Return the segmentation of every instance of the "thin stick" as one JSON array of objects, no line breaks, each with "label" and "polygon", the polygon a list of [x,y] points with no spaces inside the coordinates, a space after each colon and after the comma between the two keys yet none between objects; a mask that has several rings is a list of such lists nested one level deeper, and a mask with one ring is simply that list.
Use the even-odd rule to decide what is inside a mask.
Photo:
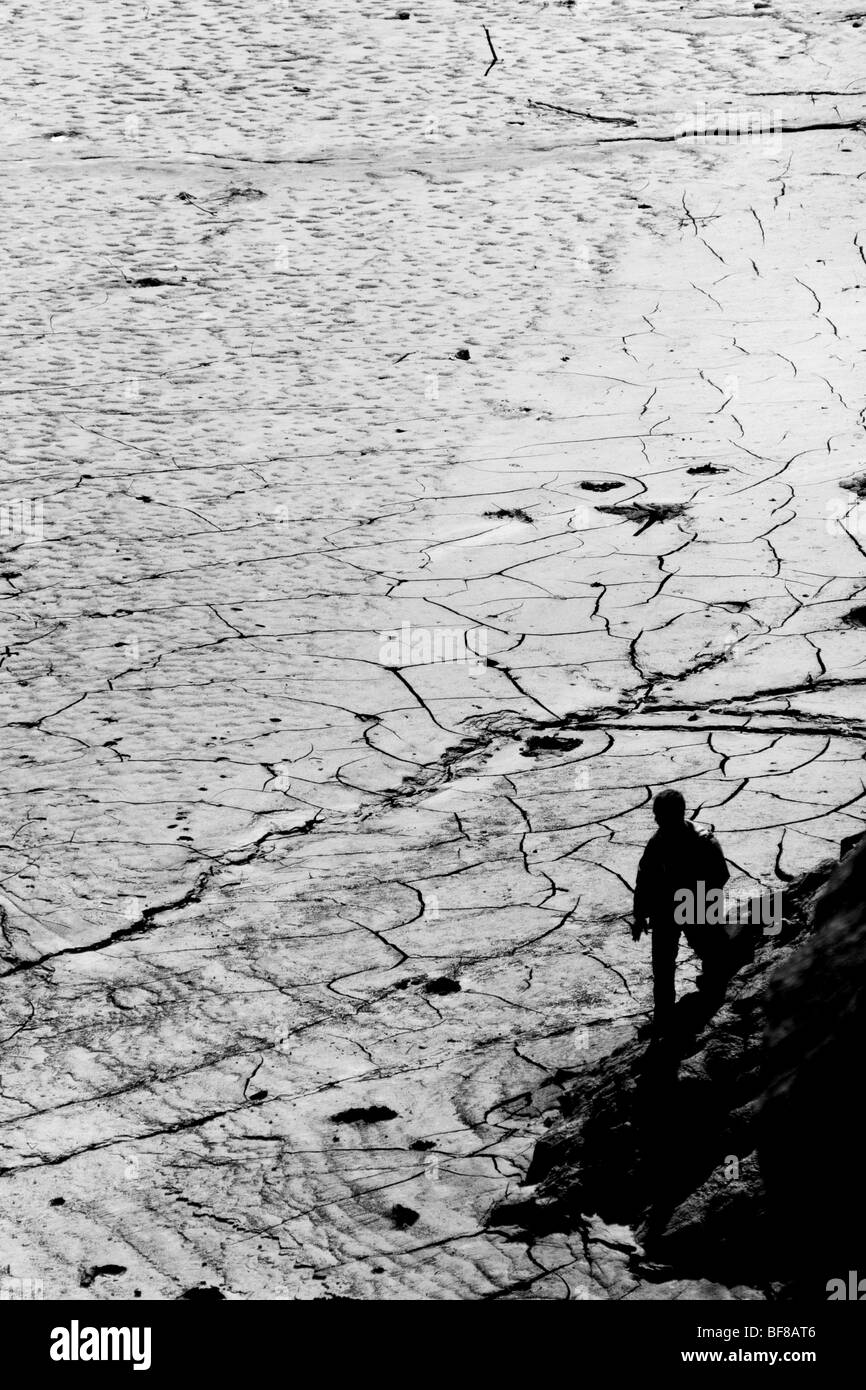
[{"label": "thin stick", "polygon": [[636,119],[625,117],[610,117],[572,109],[546,102],[529,99],[529,104],[534,107],[549,109],[565,114],[571,115],[597,122],[619,125],[633,126],[637,124]]},{"label": "thin stick", "polygon": [[493,45],[489,31],[485,25],[484,30],[492,56],[492,60],[485,72],[484,76],[486,77],[494,65],[499,61],[498,56]]}]

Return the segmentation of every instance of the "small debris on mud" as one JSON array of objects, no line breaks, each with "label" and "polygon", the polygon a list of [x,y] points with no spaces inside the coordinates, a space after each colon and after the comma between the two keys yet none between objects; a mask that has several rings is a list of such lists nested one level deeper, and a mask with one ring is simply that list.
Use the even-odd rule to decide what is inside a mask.
[{"label": "small debris on mud", "polygon": [[425,992],[429,994],[440,995],[445,995],[461,991],[461,985],[455,980],[444,976],[428,980],[425,986]]},{"label": "small debris on mud", "polygon": [[532,524],[533,520],[532,516],[522,508],[501,508],[484,512],[485,517],[496,519],[513,519]]},{"label": "small debris on mud", "polygon": [[101,1266],[91,1266],[81,1271],[80,1287],[87,1288],[91,1286],[97,1278],[105,1276],[118,1276],[127,1273],[127,1267],[114,1264],[108,1264]]},{"label": "small debris on mud", "polygon": [[352,1107],[331,1116],[332,1123],[343,1124],[371,1124],[387,1121],[398,1117],[398,1113],[386,1106],[373,1105],[368,1107]]},{"label": "small debris on mud", "polygon": [[419,1213],[412,1209],[396,1203],[391,1210],[391,1217],[395,1225],[399,1229],[407,1229],[415,1224],[419,1218]]},{"label": "small debris on mud", "polygon": [[531,756],[537,753],[546,751],[561,752],[571,751],[581,746],[584,741],[581,737],[558,735],[531,735],[526,740],[520,751],[522,756]]}]

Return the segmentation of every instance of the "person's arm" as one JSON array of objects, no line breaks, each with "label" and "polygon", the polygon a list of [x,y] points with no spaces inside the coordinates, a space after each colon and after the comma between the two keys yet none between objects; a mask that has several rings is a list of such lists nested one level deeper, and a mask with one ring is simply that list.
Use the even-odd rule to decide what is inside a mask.
[{"label": "person's arm", "polygon": [[721,888],[729,881],[730,875],[723,852],[719,843],[715,836],[711,835],[707,837],[707,863],[705,875],[708,888]]},{"label": "person's arm", "polygon": [[643,933],[647,930],[647,921],[651,904],[652,858],[649,845],[646,847],[639,863],[635,886],[633,907],[634,921],[632,928],[632,934],[633,940],[638,941]]}]

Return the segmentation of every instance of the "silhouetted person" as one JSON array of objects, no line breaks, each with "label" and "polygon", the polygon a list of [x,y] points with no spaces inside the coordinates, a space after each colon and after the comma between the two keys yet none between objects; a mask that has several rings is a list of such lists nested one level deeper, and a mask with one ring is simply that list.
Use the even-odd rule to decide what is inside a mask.
[{"label": "silhouetted person", "polygon": [[727,937],[722,924],[714,922],[715,913],[705,911],[706,897],[714,890],[721,890],[730,877],[725,858],[711,828],[685,821],[685,799],[679,791],[666,788],[655,797],[652,808],[659,828],[650,839],[640,861],[635,888],[633,939],[637,942],[648,926],[651,931],[654,992],[654,1033],[664,1033],[672,1022],[675,1002],[675,971],[681,931],[701,961],[704,972],[697,982],[710,998],[716,995],[721,1003],[726,975]]}]

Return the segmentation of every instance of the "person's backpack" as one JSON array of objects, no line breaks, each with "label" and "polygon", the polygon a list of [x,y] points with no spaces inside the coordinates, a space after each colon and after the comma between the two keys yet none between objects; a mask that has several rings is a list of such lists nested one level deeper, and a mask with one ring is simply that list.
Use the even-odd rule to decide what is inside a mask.
[{"label": "person's backpack", "polygon": [[701,874],[707,890],[723,888],[729,879],[730,875],[722,850],[714,835],[714,826],[706,824],[700,825],[695,824],[694,829],[701,843]]}]

